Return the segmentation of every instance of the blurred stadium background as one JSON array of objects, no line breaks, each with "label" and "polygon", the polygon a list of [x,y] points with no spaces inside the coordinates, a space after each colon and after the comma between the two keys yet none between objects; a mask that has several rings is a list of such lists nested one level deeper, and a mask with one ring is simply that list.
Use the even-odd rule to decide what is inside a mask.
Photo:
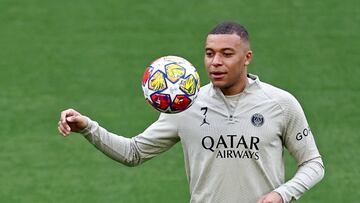
[{"label": "blurred stadium background", "polygon": [[[159,203],[166,202],[181,203],[189,201],[188,185],[185,174],[181,147],[179,143],[166,153],[136,168],[128,168],[108,159],[80,136],[75,134],[65,139],[57,134],[57,121],[61,110],[72,107],[96,120],[109,130],[130,137],[141,132],[159,116],[144,100],[139,82],[145,68],[152,60],[164,55],[178,55],[187,58],[198,68],[203,84],[208,82],[203,65],[203,45],[206,33],[217,23],[224,20],[235,20],[246,26],[250,32],[254,59],[249,71],[259,75],[261,80],[276,85],[293,93],[302,103],[326,166],[326,175],[322,182],[300,199],[300,203],[358,202],[360,195],[360,160],[359,156],[360,130],[360,81],[359,55],[360,51],[360,6],[357,0],[340,1],[332,0],[323,1],[293,0],[265,1],[239,0],[220,1],[210,0],[198,1],[162,0],[135,1],[125,0],[108,0],[98,1],[0,0],[0,133],[0,202],[83,202],[90,203],[111,202],[136,203],[140,202]],[[296,169],[294,161],[286,154],[287,177],[291,177]]]}]

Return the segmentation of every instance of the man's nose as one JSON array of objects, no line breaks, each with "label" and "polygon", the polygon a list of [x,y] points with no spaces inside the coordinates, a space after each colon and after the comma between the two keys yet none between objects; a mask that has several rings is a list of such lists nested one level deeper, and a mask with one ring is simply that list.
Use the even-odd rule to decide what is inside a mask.
[{"label": "man's nose", "polygon": [[222,59],[220,55],[221,54],[215,54],[212,61],[212,65],[216,67],[217,66],[223,65],[222,64]]}]

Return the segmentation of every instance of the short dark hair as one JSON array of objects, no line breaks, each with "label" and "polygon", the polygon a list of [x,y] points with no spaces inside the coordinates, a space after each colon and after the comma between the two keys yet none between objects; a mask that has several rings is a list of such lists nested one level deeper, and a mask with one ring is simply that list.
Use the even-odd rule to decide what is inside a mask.
[{"label": "short dark hair", "polygon": [[242,40],[246,42],[249,42],[249,36],[248,32],[245,27],[240,24],[236,22],[228,21],[224,21],[226,22],[222,22],[215,26],[208,34],[237,34],[241,39]]}]

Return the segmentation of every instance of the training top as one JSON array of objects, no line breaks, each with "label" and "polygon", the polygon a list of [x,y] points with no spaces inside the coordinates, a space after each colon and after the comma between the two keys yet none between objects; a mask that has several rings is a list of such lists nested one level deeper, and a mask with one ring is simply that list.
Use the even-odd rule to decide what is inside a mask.
[{"label": "training top", "polygon": [[[292,95],[285,91],[260,81],[257,76],[248,74],[249,82],[242,93],[234,96],[225,97],[220,89],[215,87],[210,83],[202,87],[194,104],[186,111],[175,114],[160,114],[159,118],[142,133],[132,138],[128,138],[111,133],[88,118],[88,125],[81,133],[100,150],[113,159],[130,166],[138,165],[167,150],[176,143],[180,141],[183,149],[187,178],[189,183],[191,203],[253,203],[258,201],[260,197],[272,191],[280,193],[285,202],[298,197],[312,185],[306,185],[302,178],[291,184],[284,184],[285,178],[283,152],[285,147],[297,162],[300,167],[315,159],[322,165],[321,157],[316,146],[313,135],[300,105]],[[314,174],[304,175],[310,177]]]}]

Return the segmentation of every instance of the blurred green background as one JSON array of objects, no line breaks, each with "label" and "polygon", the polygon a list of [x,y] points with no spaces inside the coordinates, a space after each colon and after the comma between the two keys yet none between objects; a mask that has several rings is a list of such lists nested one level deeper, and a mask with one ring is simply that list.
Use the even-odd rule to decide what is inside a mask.
[{"label": "blurred green background", "polygon": [[[182,150],[180,144],[158,157],[138,167],[130,168],[113,161],[105,156],[76,133],[66,139],[57,134],[57,123],[60,111],[72,107],[94,119],[110,131],[131,137],[141,132],[158,117],[158,113],[145,102],[141,90],[140,81],[146,66],[153,60],[164,55],[177,55],[185,57],[198,68],[203,84],[208,82],[203,65],[203,46],[206,33],[217,23],[224,20],[235,20],[246,26],[251,36],[254,59],[249,69],[250,73],[258,74],[261,80],[290,91],[296,96],[304,108],[326,166],[326,175],[322,182],[303,196],[298,202],[358,202],[360,195],[360,159],[359,153],[360,111],[358,107],[360,103],[359,61],[360,47],[360,4],[358,0],[337,1],[283,0],[275,1],[231,0],[227,1],[205,0],[201,1],[163,0],[132,1],[128,0],[76,1],[26,0],[0,0],[0,134],[0,202],[82,202],[91,203],[110,202],[133,203],[144,202],[157,203],[168,202],[181,203],[189,201],[189,191],[184,168]],[[287,178],[291,177],[296,169],[294,161],[286,154]]]}]

